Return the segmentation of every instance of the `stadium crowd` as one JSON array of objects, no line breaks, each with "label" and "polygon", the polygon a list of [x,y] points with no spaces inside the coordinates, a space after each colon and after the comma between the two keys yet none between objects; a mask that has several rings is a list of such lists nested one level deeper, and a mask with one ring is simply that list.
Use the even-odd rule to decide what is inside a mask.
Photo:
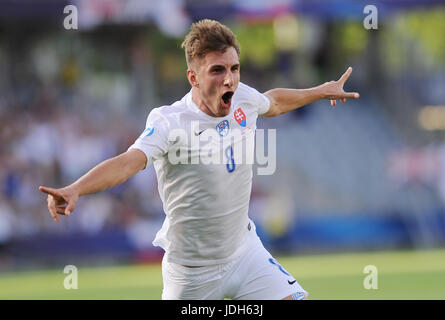
[{"label": "stadium crowd", "polygon": [[[74,216],[55,225],[47,212],[45,196],[38,191],[39,184],[58,187],[72,182],[101,161],[125,151],[144,129],[146,117],[151,108],[171,103],[181,98],[190,89],[185,76],[185,59],[178,40],[163,36],[152,26],[101,26],[83,33],[56,32],[52,29],[20,27],[16,30],[7,25],[0,32],[0,173],[0,246],[16,239],[31,238],[42,234],[99,233],[108,227],[124,229],[143,246],[149,246],[164,217],[153,166],[141,172],[122,185],[102,193],[81,198]],[[301,217],[331,214],[351,216],[357,212],[383,216],[394,213],[422,221],[428,212],[443,209],[445,187],[435,184],[437,179],[411,179],[411,155],[403,148],[411,145],[440,147],[440,133],[434,136],[419,130],[414,122],[419,107],[426,104],[438,104],[443,98],[443,60],[431,55],[425,60],[423,51],[414,51],[402,60],[397,50],[401,43],[408,47],[417,44],[415,34],[401,38],[397,32],[404,34],[396,25],[389,25],[379,42],[358,24],[339,24],[338,28],[311,23],[299,25],[303,39],[296,49],[271,52],[260,39],[270,35],[273,44],[273,28],[260,23],[257,28],[238,28],[237,32],[242,40],[242,53],[250,58],[242,61],[242,81],[263,91],[271,87],[307,87],[333,78],[351,63],[355,68],[350,82],[351,90],[363,93],[362,98],[354,106],[346,104],[332,110],[321,103],[281,117],[259,122],[260,127],[279,128],[277,150],[280,155],[277,173],[271,177],[254,177],[251,217],[272,234],[281,235]],[[426,78],[425,92],[418,90],[422,77],[416,76],[432,68],[434,76]],[[426,170],[417,160],[417,171],[434,176],[437,171]],[[369,58],[372,54],[388,57],[378,62]],[[341,43],[335,42],[337,32],[343,35]],[[416,63],[418,69],[408,69],[407,65]],[[410,20],[401,16],[400,23]],[[426,183],[419,187],[418,180]]]},{"label": "stadium crowd", "polygon": [[[59,186],[71,183],[101,161],[125,151],[143,131],[147,113],[163,99],[170,103],[187,92],[187,86],[182,51],[178,56],[170,55],[161,61],[158,75],[150,55],[150,48],[144,38],[136,37],[125,45],[108,43],[88,44],[88,40],[80,40],[77,48],[70,43],[69,49],[53,50],[64,37],[38,34],[45,40],[26,41],[25,47],[21,47],[21,57],[16,57],[13,48],[16,43],[4,38],[0,47],[0,65],[6,66],[0,76],[0,208],[0,243],[5,244],[15,239],[27,238],[43,234],[66,234],[72,232],[98,233],[108,227],[116,227],[126,230],[138,239],[138,243],[149,244],[162,223],[164,216],[158,193],[155,173],[152,166],[141,172],[122,185],[100,194],[81,198],[74,216],[60,224],[54,224],[47,211],[45,197],[37,189],[40,184]],[[109,51],[105,56],[101,52],[105,45]]]}]

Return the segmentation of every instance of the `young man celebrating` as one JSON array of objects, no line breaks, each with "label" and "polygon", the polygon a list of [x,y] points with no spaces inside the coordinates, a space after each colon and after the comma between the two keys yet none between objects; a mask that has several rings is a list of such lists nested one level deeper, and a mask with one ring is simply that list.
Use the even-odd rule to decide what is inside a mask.
[{"label": "young man celebrating", "polygon": [[[186,139],[180,139],[171,132],[185,132],[190,138],[213,134],[221,141],[232,138],[229,133],[237,129],[241,134],[235,138],[239,144],[255,135],[257,116],[274,117],[320,99],[330,99],[333,107],[338,99],[343,102],[348,98],[359,98],[359,93],[344,93],[343,86],[352,71],[350,67],[338,81],[331,81],[310,89],[273,89],[263,94],[240,82],[239,44],[230,29],[216,21],[203,20],[193,24],[183,43],[188,67],[187,77],[192,87],[191,91],[180,100],[171,105],[153,109],[148,116],[144,132],[127,151],[98,165],[69,186],[59,189],[40,187],[41,191],[47,193],[48,208],[55,221],[59,221],[58,214],[69,216],[74,209],[79,196],[98,192],[122,183],[148,165],[154,164],[157,176],[159,192],[163,203],[166,218],[153,243],[165,250],[162,266],[164,287],[162,299],[288,299],[299,300],[307,298],[307,293],[296,281],[270,254],[263,246],[255,231],[255,226],[248,216],[252,179],[252,164],[234,162],[234,149],[232,144],[222,148],[219,143],[207,143],[189,146]],[[199,160],[203,147],[227,159],[224,163],[202,164]],[[177,150],[183,152],[182,161],[171,161]]]}]

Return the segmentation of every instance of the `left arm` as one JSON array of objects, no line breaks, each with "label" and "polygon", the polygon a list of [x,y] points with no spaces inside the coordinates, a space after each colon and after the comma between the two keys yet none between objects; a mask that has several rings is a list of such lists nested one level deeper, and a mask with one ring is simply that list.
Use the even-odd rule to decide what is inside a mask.
[{"label": "left arm", "polygon": [[358,99],[360,94],[353,92],[345,92],[343,89],[344,84],[352,72],[351,66],[339,80],[327,82],[319,86],[307,89],[285,89],[279,88],[270,90],[264,93],[270,101],[270,107],[267,113],[260,115],[267,117],[273,117],[293,110],[321,99],[330,99],[332,107],[336,105],[336,100],[340,99],[341,102],[345,102],[347,98]]}]

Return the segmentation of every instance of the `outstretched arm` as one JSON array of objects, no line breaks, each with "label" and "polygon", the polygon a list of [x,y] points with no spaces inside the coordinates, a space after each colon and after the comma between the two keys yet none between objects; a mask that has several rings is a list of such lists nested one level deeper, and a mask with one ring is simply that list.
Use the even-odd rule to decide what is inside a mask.
[{"label": "outstretched arm", "polygon": [[145,154],[141,151],[137,149],[132,149],[113,158],[106,160],[99,164],[72,184],[63,188],[57,189],[42,186],[38,187],[40,191],[48,194],[47,200],[48,204],[48,208],[54,220],[57,222],[59,221],[57,214],[68,216],[74,209],[79,196],[99,192],[109,188],[113,187],[122,183],[145,167],[147,159]]},{"label": "outstretched arm", "polygon": [[273,117],[293,110],[305,105],[321,99],[330,99],[332,107],[336,105],[336,100],[338,99],[342,102],[346,102],[346,98],[359,99],[359,93],[353,92],[345,92],[342,88],[352,72],[352,68],[350,66],[339,80],[327,82],[317,87],[306,89],[285,89],[279,88],[270,90],[264,93],[269,99],[271,104],[268,112],[261,115],[267,117]]}]

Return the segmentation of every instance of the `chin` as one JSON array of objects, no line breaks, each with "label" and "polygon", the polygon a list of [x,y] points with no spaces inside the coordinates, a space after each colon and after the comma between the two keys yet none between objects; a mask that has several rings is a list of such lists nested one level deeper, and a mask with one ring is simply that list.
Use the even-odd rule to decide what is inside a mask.
[{"label": "chin", "polygon": [[221,106],[220,111],[219,113],[221,117],[227,116],[230,112],[230,108],[226,108],[222,107]]}]

